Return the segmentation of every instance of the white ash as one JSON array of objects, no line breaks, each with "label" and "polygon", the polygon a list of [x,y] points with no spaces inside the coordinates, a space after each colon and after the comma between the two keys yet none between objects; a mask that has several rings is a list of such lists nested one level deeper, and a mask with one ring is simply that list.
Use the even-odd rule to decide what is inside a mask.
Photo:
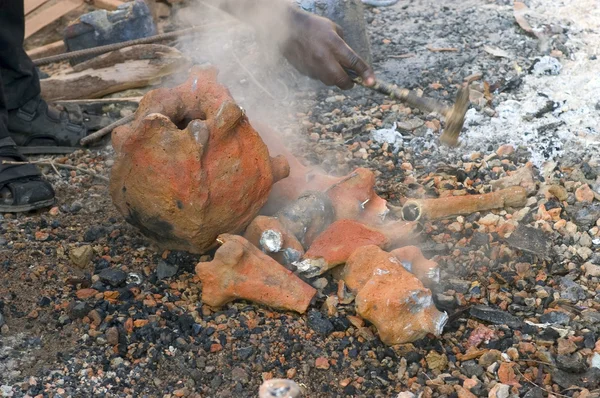
[{"label": "white ash", "polygon": [[402,135],[394,128],[385,128],[383,129],[373,130],[371,133],[373,140],[380,144],[385,144],[383,143],[391,144],[397,146],[401,146],[403,141]]},{"label": "white ash", "polygon": [[[597,59],[599,34],[597,30],[590,30],[591,25],[597,28],[600,12],[591,0],[583,0],[579,5],[567,3],[549,3],[538,0],[531,6],[539,12],[544,12],[549,19],[555,19],[555,15],[563,15],[572,20],[567,45],[574,50],[570,59],[561,59],[562,68],[558,67],[556,58],[544,57],[533,67],[534,74],[525,75],[520,89],[514,93],[499,95],[504,100],[496,107],[497,117],[489,118],[473,109],[468,110],[465,125],[467,131],[460,135],[463,143],[458,151],[483,151],[490,145],[496,147],[503,144],[526,147],[531,153],[531,161],[539,168],[545,161],[559,160],[575,162],[583,156],[588,156],[590,162],[600,162],[600,119],[599,104],[600,81],[597,77],[600,69]],[[543,108],[547,101],[552,101],[557,105],[555,109],[538,118],[530,118],[532,114]],[[560,71],[558,75],[547,75],[534,72],[543,72],[549,68],[554,73]]]}]

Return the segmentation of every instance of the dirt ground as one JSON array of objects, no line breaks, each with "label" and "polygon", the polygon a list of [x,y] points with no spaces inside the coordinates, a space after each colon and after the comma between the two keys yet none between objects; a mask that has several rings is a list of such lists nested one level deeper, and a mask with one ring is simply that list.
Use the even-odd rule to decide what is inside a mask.
[{"label": "dirt ground", "polygon": [[[214,310],[200,302],[201,285],[194,280],[194,264],[211,257],[159,251],[124,220],[112,205],[105,180],[81,172],[42,166],[57,192],[58,206],[34,214],[0,215],[0,394],[9,397],[153,397],[158,396],[255,397],[262,381],[274,377],[294,379],[309,397],[563,397],[600,397],[600,301],[595,294],[600,287],[600,148],[598,84],[599,3],[594,0],[562,1],[526,0],[530,33],[516,22],[512,0],[469,0],[458,2],[415,0],[365,11],[377,76],[450,103],[465,77],[479,74],[459,149],[439,146],[439,120],[358,87],[347,92],[325,88],[298,75],[274,55],[266,56],[246,28],[215,30],[196,40],[181,40],[176,46],[198,63],[211,62],[221,69],[221,78],[253,120],[265,121],[279,131],[295,154],[332,174],[342,175],[357,167],[370,167],[377,175],[377,192],[394,205],[403,197],[437,196],[451,189],[456,195],[489,192],[491,184],[530,162],[534,169],[527,206],[425,223],[421,250],[440,264],[443,282],[433,290],[436,305],[451,317],[440,339],[430,336],[412,344],[389,347],[380,342],[375,327],[356,321],[354,305],[340,305],[334,317],[321,310],[327,296],[336,294],[337,284],[331,275],[310,282],[319,287],[319,294],[306,316],[276,311],[238,301]],[[81,151],[54,161],[93,171],[109,178],[113,152],[109,145],[101,150]],[[211,12],[184,3],[172,7],[169,22],[174,25],[213,19]],[[82,245],[93,249],[93,260],[81,269],[74,265],[70,253]],[[387,142],[375,139],[377,129],[393,130]],[[490,309],[486,316],[472,309],[479,305]]]}]

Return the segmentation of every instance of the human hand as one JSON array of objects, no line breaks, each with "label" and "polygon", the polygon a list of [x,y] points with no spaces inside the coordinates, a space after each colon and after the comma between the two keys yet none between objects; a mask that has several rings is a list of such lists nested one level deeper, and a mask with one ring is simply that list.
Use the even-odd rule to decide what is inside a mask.
[{"label": "human hand", "polygon": [[282,53],[294,67],[307,76],[317,79],[330,86],[335,85],[342,89],[349,89],[353,87],[353,80],[344,69],[352,71],[363,80],[364,84],[369,86],[375,83],[374,71],[344,42],[342,29],[337,25],[328,19],[299,10],[290,13],[289,26],[289,34],[282,46]]}]

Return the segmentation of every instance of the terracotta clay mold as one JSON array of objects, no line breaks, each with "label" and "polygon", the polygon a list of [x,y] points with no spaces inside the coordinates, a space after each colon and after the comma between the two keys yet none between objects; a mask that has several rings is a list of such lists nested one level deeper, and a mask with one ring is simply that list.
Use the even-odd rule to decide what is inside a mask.
[{"label": "terracotta clay mold", "polygon": [[114,204],[127,221],[140,229],[144,235],[154,240],[160,247],[202,253],[214,246],[216,237],[222,233],[241,233],[258,213],[267,200],[273,183],[289,175],[289,167],[285,158],[270,159],[266,145],[251,125],[243,110],[237,105],[226,88],[218,83],[216,69],[194,67],[185,83],[174,88],[162,88],[148,92],[141,101],[133,122],[113,130],[112,141],[116,155],[111,177],[110,191]]},{"label": "terracotta clay mold", "polygon": [[433,302],[431,291],[423,286],[420,280],[405,269],[401,262],[392,253],[388,253],[374,245],[359,247],[349,258],[342,274],[346,285],[352,291],[356,293],[356,304],[357,314],[373,323],[376,327],[382,341],[390,345],[412,342],[421,338],[430,333],[439,337],[448,318],[446,313],[438,311]]},{"label": "terracotta clay mold", "polygon": [[434,261],[427,259],[419,248],[415,246],[407,246],[391,251],[392,253],[405,269],[413,274],[428,288],[432,288],[440,283],[440,272],[438,264]]},{"label": "terracotta clay mold", "polygon": [[316,292],[314,288],[304,282],[290,271],[262,252],[256,247],[241,236],[224,234],[217,237],[222,246],[216,251],[213,261],[198,263],[195,270],[202,283],[202,301],[209,306],[219,307],[236,299],[243,299],[275,308],[295,311],[301,313],[305,312]]},{"label": "terracotta clay mold", "polygon": [[448,318],[446,313],[438,311],[433,302],[431,291],[423,286],[417,278],[401,268],[392,268],[388,271],[376,272],[359,291],[355,299],[357,314],[365,319],[369,320],[377,329],[379,336],[383,343],[390,345],[409,343],[420,339],[431,333],[436,336],[440,336]]}]

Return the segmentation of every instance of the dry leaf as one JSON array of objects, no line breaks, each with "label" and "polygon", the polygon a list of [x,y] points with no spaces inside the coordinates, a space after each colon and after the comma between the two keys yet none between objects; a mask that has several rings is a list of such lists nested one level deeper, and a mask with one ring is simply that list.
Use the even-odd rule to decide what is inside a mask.
[{"label": "dry leaf", "polygon": [[525,18],[525,14],[527,13],[528,8],[523,2],[515,1],[514,4],[514,15],[515,19],[521,28],[526,32],[533,36],[537,37],[537,35],[529,24]]},{"label": "dry leaf", "polygon": [[511,58],[511,55],[506,51],[497,47],[487,46],[487,45],[483,47],[484,51],[496,57]]}]

